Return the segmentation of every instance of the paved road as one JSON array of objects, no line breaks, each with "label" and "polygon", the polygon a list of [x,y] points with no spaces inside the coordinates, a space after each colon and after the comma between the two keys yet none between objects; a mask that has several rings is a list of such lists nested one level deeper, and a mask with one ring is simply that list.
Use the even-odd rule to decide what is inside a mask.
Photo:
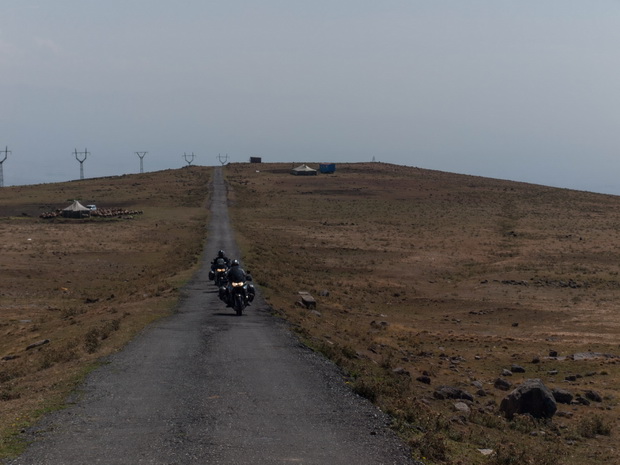
[{"label": "paved road", "polygon": [[151,326],[100,369],[90,375],[67,409],[51,415],[32,431],[33,443],[23,455],[9,463],[13,465],[132,464],[199,464],[252,465],[285,464],[322,465],[411,464],[406,451],[386,426],[388,420],[367,402],[350,392],[335,366],[300,345],[277,318],[272,317],[260,294],[243,316],[237,317],[219,301],[215,288],[208,281],[208,262],[221,247],[234,257],[238,252],[231,233],[227,213],[226,188],[219,168],[215,170],[211,204],[212,214],[203,266],[186,288],[177,313]]}]

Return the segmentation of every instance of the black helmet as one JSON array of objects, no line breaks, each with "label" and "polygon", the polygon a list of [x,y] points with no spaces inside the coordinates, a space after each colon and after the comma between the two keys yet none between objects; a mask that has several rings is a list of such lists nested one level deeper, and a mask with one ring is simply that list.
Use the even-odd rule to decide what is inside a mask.
[{"label": "black helmet", "polygon": [[225,255],[225,254],[224,250],[219,250],[218,252],[218,256],[219,258],[223,258]]},{"label": "black helmet", "polygon": [[231,267],[238,266],[240,265],[239,261],[236,259],[234,259],[231,263]]}]

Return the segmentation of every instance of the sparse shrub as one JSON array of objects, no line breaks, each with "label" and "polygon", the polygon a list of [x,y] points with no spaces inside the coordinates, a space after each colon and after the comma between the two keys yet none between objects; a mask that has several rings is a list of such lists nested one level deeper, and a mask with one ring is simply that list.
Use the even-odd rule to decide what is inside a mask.
[{"label": "sparse shrub", "polygon": [[490,413],[486,413],[475,410],[473,410],[471,415],[469,419],[472,423],[480,425],[489,428],[497,429],[502,430],[506,427],[506,420],[501,416]]},{"label": "sparse shrub", "polygon": [[76,350],[78,345],[78,340],[73,339],[69,341],[63,346],[55,348],[49,347],[44,351],[42,360],[41,361],[40,369],[48,369],[56,363],[62,363],[77,359],[78,355]]},{"label": "sparse shrub", "polygon": [[107,321],[103,324],[99,330],[99,335],[102,340],[107,339],[112,332],[117,331],[120,327],[120,319],[115,319]]},{"label": "sparse shrub", "polygon": [[530,433],[538,428],[538,422],[534,418],[527,414],[523,415],[517,415],[509,422],[510,429],[526,434]]},{"label": "sparse shrub", "polygon": [[374,385],[369,384],[362,378],[358,378],[353,382],[352,386],[352,390],[357,394],[371,401],[371,402],[375,402],[377,397],[377,393]]},{"label": "sparse shrub", "polygon": [[98,348],[100,343],[99,338],[99,332],[97,328],[93,328],[85,334],[84,341],[84,347],[87,353],[92,353],[96,352]]},{"label": "sparse shrub", "polygon": [[586,438],[593,438],[597,435],[601,435],[608,436],[611,434],[611,424],[607,422],[599,415],[595,415],[593,416],[588,416],[581,419],[577,426],[577,432],[581,437]]},{"label": "sparse shrub", "polygon": [[503,443],[498,445],[488,461],[488,465],[557,465],[561,457],[565,455],[565,451],[559,447],[534,447],[530,444],[522,443],[523,444]]},{"label": "sparse shrub", "polygon": [[410,445],[412,449],[417,450],[420,456],[433,461],[445,462],[448,460],[449,450],[443,435],[434,431],[428,431],[421,436],[410,441]]},{"label": "sparse shrub", "polygon": [[0,401],[8,401],[20,398],[20,394],[8,388],[7,388],[0,391]]},{"label": "sparse shrub", "polygon": [[341,348],[342,354],[343,356],[349,359],[353,359],[357,358],[357,353],[355,349],[350,346],[344,346]]}]

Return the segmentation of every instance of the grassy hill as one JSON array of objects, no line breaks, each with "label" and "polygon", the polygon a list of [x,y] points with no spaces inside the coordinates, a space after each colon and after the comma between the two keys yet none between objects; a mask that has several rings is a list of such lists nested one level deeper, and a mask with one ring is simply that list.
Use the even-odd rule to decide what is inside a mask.
[{"label": "grassy hill", "polygon": [[[617,421],[619,332],[618,299],[620,260],[620,197],[610,196],[377,163],[338,165],[336,174],[307,177],[291,176],[284,165],[230,165],[225,172],[232,189],[233,215],[247,263],[273,308],[292,323],[304,340],[342,365],[352,388],[394,415],[396,426],[426,463],[536,463],[620,463],[614,443]],[[560,413],[548,424],[521,418],[508,423],[498,412],[498,406],[507,392],[494,387],[499,377],[516,386],[526,378],[540,378],[548,387],[566,389],[581,402],[593,389],[603,400],[558,406]],[[444,384],[473,394],[468,413],[455,410],[455,400],[438,400],[435,391]],[[299,291],[308,291],[317,299],[317,311],[297,305]],[[486,459],[478,449],[493,449],[496,454]],[[516,364],[526,372],[509,371]]]},{"label": "grassy hill", "polygon": [[[232,164],[223,168],[229,187],[231,214],[247,267],[277,315],[287,319],[303,341],[342,365],[344,381],[393,415],[396,428],[424,463],[479,464],[607,464],[620,462],[616,443],[620,383],[617,298],[620,285],[620,197],[603,195],[377,163],[338,164],[336,174],[307,177],[290,176],[288,164]],[[154,173],[46,185],[0,188],[0,214],[2,285],[0,297],[0,456],[19,450],[18,431],[48,409],[60,406],[67,391],[101,356],[118,349],[147,323],[172,311],[179,287],[195,269],[204,239],[211,168],[193,167]],[[548,387],[565,389],[584,402],[562,405],[551,422],[537,422],[523,416],[509,422],[499,414],[498,405],[507,392],[494,387],[499,377],[515,386],[526,378],[540,378]],[[86,220],[38,219],[40,213],[68,205],[75,198],[85,204],[141,210],[143,214]],[[438,399],[435,391],[444,384],[473,394],[467,411],[456,410],[456,400]],[[298,304],[300,290],[312,293],[318,308],[309,310]]]},{"label": "grassy hill", "polygon": [[[17,452],[23,445],[18,436],[19,431],[47,410],[60,407],[67,394],[88,370],[95,366],[99,358],[118,349],[148,323],[170,312],[178,298],[178,287],[190,276],[199,259],[206,230],[208,187],[211,171],[207,168],[193,167],[154,173],[0,189],[0,262],[2,281],[0,289],[0,457]],[[74,199],[106,209],[133,212],[111,217],[84,219],[40,219],[38,215],[69,206]]]}]

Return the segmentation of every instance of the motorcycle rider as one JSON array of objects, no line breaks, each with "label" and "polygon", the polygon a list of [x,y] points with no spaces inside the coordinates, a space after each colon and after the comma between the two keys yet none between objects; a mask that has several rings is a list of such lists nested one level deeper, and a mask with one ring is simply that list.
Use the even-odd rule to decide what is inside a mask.
[{"label": "motorcycle rider", "polygon": [[228,269],[230,265],[230,260],[226,256],[225,252],[223,250],[219,250],[217,256],[212,260],[211,265],[211,269],[209,272],[209,280],[214,280],[216,277],[216,269]]},{"label": "motorcycle rider", "polygon": [[224,264],[226,268],[230,268],[230,260],[226,255],[224,250],[219,250],[217,256],[212,260],[211,265],[211,269],[213,272],[217,266]]},{"label": "motorcycle rider", "polygon": [[[230,268],[227,274],[228,281],[228,285],[225,290],[224,294],[219,296],[227,303],[227,306],[231,306],[230,298],[232,294],[232,282],[244,282],[252,280],[251,276],[245,272],[245,271],[240,265],[239,261],[235,259],[230,263]],[[254,300],[255,292],[254,286],[250,283],[247,284],[248,294],[248,305]]]}]

